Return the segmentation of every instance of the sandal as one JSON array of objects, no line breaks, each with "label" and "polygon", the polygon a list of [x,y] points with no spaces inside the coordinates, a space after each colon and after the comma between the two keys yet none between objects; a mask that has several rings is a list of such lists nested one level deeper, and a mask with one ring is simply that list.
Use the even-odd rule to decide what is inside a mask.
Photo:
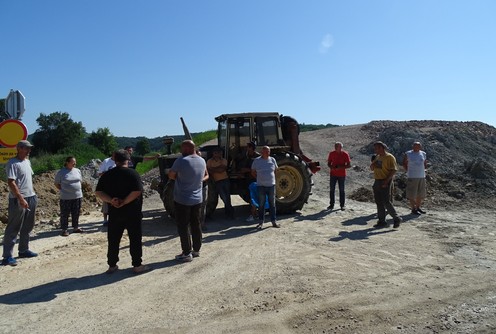
[{"label": "sandal", "polygon": [[109,269],[104,273],[108,274],[112,274],[118,270],[118,266],[117,265],[115,266],[109,267]]},{"label": "sandal", "polygon": [[84,233],[84,232],[81,228],[77,228],[73,230],[73,233]]},{"label": "sandal", "polygon": [[134,274],[140,274],[150,270],[151,268],[148,266],[144,265],[140,265],[140,266],[135,267],[134,266],[132,270]]}]

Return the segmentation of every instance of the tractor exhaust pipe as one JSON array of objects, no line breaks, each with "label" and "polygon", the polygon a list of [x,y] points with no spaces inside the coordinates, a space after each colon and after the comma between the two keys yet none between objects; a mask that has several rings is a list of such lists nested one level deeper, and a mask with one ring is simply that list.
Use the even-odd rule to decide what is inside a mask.
[{"label": "tractor exhaust pipe", "polygon": [[192,140],[192,137],[185,123],[183,118],[181,116],[180,118],[182,125],[183,129],[186,139],[191,140]]}]

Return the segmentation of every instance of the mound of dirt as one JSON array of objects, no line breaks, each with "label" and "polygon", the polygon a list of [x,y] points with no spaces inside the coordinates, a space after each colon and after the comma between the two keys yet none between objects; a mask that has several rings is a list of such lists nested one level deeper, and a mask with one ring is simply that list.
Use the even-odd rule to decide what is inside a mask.
[{"label": "mound of dirt", "polygon": [[[352,159],[353,168],[348,173],[347,185],[348,197],[360,201],[373,201],[373,196],[370,191],[372,177],[369,168],[370,158],[373,153],[373,143],[379,139],[389,146],[390,151],[401,165],[404,153],[410,150],[414,141],[420,141],[427,156],[429,163],[427,174],[428,194],[426,203],[431,206],[459,205],[490,208],[494,206],[494,197],[496,193],[496,128],[480,122],[425,121],[375,121],[365,124],[326,129],[301,134],[301,146],[305,148],[305,154],[321,162],[322,172],[315,176],[315,182],[328,183],[328,169],[326,165],[327,154],[332,148],[335,141],[343,142]],[[405,196],[406,180],[406,173],[401,168],[395,179],[395,199],[407,205]],[[327,197],[328,185],[320,195]],[[322,143],[326,143],[328,147],[323,147]]]}]

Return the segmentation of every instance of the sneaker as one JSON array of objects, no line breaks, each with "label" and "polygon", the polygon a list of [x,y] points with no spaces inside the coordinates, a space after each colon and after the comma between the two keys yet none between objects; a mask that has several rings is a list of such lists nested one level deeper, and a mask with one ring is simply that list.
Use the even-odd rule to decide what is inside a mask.
[{"label": "sneaker", "polygon": [[6,266],[6,265],[15,266],[17,265],[17,262],[15,258],[11,257],[6,257],[8,258],[3,258],[1,262],[1,265]]},{"label": "sneaker", "polygon": [[175,260],[182,262],[191,262],[193,259],[193,257],[191,253],[186,254],[182,253],[180,254],[175,256]]},{"label": "sneaker", "polygon": [[200,257],[200,252],[198,251],[192,251],[191,254],[193,258],[198,257]]},{"label": "sneaker", "polygon": [[261,230],[263,225],[263,224],[261,221],[256,227],[257,230]]},{"label": "sneaker", "polygon": [[334,206],[335,205],[329,205],[327,208],[327,210],[333,210]]},{"label": "sneaker", "polygon": [[69,232],[66,230],[62,230],[61,234],[60,235],[65,237],[69,236]]},{"label": "sneaker", "polygon": [[19,252],[18,254],[19,258],[28,258],[37,257],[38,255],[37,253],[33,252],[30,250],[25,250],[27,251]]},{"label": "sneaker", "polygon": [[135,267],[134,266],[132,270],[134,274],[141,274],[145,272],[150,270],[151,268],[148,266],[144,265],[140,265],[140,266]]},{"label": "sneaker", "polygon": [[246,220],[246,222],[253,222],[255,219],[251,214]]},{"label": "sneaker", "polygon": [[411,212],[411,214],[418,215],[422,214],[417,210],[419,209],[412,209]]},{"label": "sneaker", "polygon": [[419,207],[420,208],[417,208],[418,213],[422,214],[426,214],[427,212],[423,210]]},{"label": "sneaker", "polygon": [[382,221],[378,221],[375,225],[372,226],[377,229],[384,228],[388,227],[388,224],[387,223]]},{"label": "sneaker", "polygon": [[402,218],[400,217],[398,217],[394,219],[394,223],[393,228],[399,228],[400,225],[402,221]]},{"label": "sneaker", "polygon": [[275,228],[280,228],[280,224],[275,223],[277,222],[272,222],[272,226]]},{"label": "sneaker", "polygon": [[108,270],[104,273],[106,274],[110,274],[109,275],[114,273],[120,268],[116,265],[114,266],[109,266]]},{"label": "sneaker", "polygon": [[73,230],[73,233],[84,233],[84,229],[83,231],[81,228],[77,228]]}]

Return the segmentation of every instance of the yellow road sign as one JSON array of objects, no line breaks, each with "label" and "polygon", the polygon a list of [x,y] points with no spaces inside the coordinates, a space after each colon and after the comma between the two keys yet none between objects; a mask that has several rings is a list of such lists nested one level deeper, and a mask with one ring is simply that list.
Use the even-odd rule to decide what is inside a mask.
[{"label": "yellow road sign", "polygon": [[0,148],[0,164],[5,164],[11,158],[15,157],[17,154],[17,149],[15,148]]},{"label": "yellow road sign", "polygon": [[28,133],[26,126],[20,121],[15,119],[9,119],[0,123],[0,145],[5,147],[9,147],[11,148],[16,147],[17,143],[21,140],[27,139]]}]

